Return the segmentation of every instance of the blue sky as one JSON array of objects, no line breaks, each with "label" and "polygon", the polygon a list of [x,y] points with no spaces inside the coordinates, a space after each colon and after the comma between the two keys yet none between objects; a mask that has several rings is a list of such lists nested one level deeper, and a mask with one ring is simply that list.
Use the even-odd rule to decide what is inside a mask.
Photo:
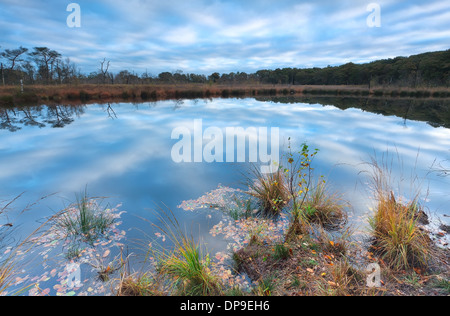
[{"label": "blue sky", "polygon": [[[116,72],[124,68],[141,74],[146,71],[154,75],[164,71],[182,70],[186,73],[192,72],[205,74],[243,71],[252,72],[261,69],[273,69],[281,67],[322,67],[350,62],[359,63],[380,59],[411,55],[431,51],[450,49],[450,0],[318,0],[314,1],[286,0],[88,0],[0,0],[0,45],[2,49],[8,48],[46,46],[59,52],[65,57],[69,57],[85,73],[98,70],[103,57],[111,61],[111,71]],[[70,13],[65,10],[71,2],[79,3],[81,10],[81,28],[69,28],[65,22]],[[367,7],[372,2],[381,6],[381,28],[370,28],[367,24]]]}]

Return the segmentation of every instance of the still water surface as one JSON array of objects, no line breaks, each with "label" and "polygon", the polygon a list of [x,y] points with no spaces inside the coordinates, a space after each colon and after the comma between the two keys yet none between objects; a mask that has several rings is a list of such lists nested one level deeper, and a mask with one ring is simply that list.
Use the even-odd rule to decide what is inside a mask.
[{"label": "still water surface", "polygon": [[[424,193],[422,203],[433,216],[447,224],[450,213],[450,177],[443,177],[432,170],[440,164],[446,166],[450,153],[450,130],[447,122],[416,121],[394,115],[386,116],[351,107],[336,107],[325,101],[292,102],[288,103],[251,99],[215,99],[205,100],[164,101],[138,104],[125,103],[106,105],[29,107],[0,110],[0,200],[9,200],[21,193],[25,192],[14,204],[7,218],[0,221],[15,222],[17,238],[32,230],[44,217],[49,216],[75,201],[75,195],[87,188],[89,195],[107,197],[107,202],[114,206],[119,204],[124,212],[120,229],[126,231],[128,240],[138,239],[151,230],[150,223],[154,217],[152,210],[162,205],[172,210],[179,219],[204,236],[209,248],[220,250],[227,246],[225,241],[210,236],[209,229],[223,218],[220,212],[198,210],[190,213],[178,207],[183,201],[196,199],[221,186],[245,189],[242,173],[249,167],[247,163],[174,163],[170,153],[177,140],[171,139],[172,131],[180,125],[192,130],[195,120],[202,120],[203,128],[216,127],[224,131],[228,127],[256,127],[279,128],[281,149],[286,148],[288,137],[292,139],[293,148],[298,148],[305,141],[313,148],[320,148],[315,165],[316,173],[326,176],[332,188],[342,192],[351,205],[351,219],[363,232],[365,215],[370,212],[371,199],[366,176],[360,172],[368,168],[363,163],[375,156],[393,163],[393,174],[407,193],[410,180],[417,176],[416,184],[421,184]],[[29,204],[53,193],[24,213],[19,212]]]}]

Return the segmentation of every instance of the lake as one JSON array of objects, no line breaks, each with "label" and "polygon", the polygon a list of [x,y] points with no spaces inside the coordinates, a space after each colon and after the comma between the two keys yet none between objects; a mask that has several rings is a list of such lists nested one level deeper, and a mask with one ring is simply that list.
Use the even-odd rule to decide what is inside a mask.
[{"label": "lake", "polygon": [[[210,235],[210,230],[224,219],[224,213],[214,208],[197,208],[199,198],[236,189],[246,189],[243,176],[250,166],[249,161],[201,162],[174,162],[172,151],[180,139],[172,139],[173,130],[180,128],[194,132],[196,122],[202,121],[201,133],[210,128],[225,133],[227,128],[265,128],[269,131],[278,129],[280,154],[287,150],[289,137],[295,150],[304,142],[320,150],[314,164],[316,174],[324,175],[332,188],[342,193],[350,205],[350,221],[361,234],[367,229],[366,220],[373,202],[365,171],[372,156],[392,163],[393,177],[398,180],[400,194],[408,194],[413,179],[422,189],[421,203],[436,223],[449,224],[450,206],[450,177],[446,177],[435,170],[449,165],[450,153],[449,100],[432,101],[402,100],[398,101],[318,98],[297,99],[288,97],[271,99],[210,99],[167,101],[135,104],[129,103],[79,105],[75,106],[53,105],[0,109],[0,201],[9,201],[23,193],[11,206],[6,216],[0,217],[0,224],[14,223],[14,230],[10,235],[11,240],[22,240],[47,217],[63,209],[76,200],[76,195],[86,190],[91,197],[105,197],[104,202],[124,212],[117,232],[121,243],[127,245],[132,253],[145,252],[135,243],[150,237],[163,241],[150,223],[155,221],[155,210],[161,207],[172,211],[182,224],[202,237],[212,252],[225,250],[228,242],[219,236]],[[64,276],[49,262],[45,279],[51,291],[61,289],[56,286]],[[32,269],[37,276],[42,267],[38,262]],[[239,150],[237,142],[232,148]]]}]

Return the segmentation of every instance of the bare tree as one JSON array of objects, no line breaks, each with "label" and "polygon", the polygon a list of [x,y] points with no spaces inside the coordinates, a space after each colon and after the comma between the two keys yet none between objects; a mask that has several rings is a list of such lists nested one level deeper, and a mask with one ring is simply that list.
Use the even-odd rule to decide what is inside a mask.
[{"label": "bare tree", "polygon": [[[107,74],[110,66],[110,61],[108,61],[106,62],[106,58],[104,58],[103,62],[100,62],[101,66],[101,70],[103,81],[103,85],[106,81]],[[106,63],[106,67],[105,64],[105,62]]]}]

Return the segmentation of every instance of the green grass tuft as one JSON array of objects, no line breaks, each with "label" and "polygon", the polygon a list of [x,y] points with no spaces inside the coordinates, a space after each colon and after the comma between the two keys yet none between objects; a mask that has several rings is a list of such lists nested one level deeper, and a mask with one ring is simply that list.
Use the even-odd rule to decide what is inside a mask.
[{"label": "green grass tuft", "polygon": [[162,275],[170,277],[173,282],[176,295],[189,296],[215,296],[223,293],[223,287],[219,280],[214,276],[209,268],[211,264],[209,254],[204,254],[201,245],[182,231],[175,217],[164,212],[166,219],[160,218],[165,227],[157,226],[163,233],[169,237],[174,246],[172,252],[160,252],[159,257],[158,272]]},{"label": "green grass tuft", "polygon": [[91,242],[104,235],[109,228],[114,224],[115,219],[103,209],[99,205],[96,200],[87,196],[86,190],[81,198],[77,198],[77,202],[69,208],[56,219],[57,225],[70,237],[76,238],[80,236],[83,241]]}]

